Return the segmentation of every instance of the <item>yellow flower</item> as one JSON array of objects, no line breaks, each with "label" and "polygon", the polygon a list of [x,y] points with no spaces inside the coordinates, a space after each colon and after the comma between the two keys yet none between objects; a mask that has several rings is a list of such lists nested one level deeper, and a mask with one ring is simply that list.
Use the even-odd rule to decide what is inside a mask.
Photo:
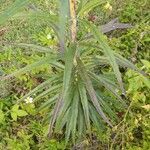
[{"label": "yellow flower", "polygon": [[112,7],[108,1],[104,7],[104,9],[109,10],[111,11],[112,9]]}]

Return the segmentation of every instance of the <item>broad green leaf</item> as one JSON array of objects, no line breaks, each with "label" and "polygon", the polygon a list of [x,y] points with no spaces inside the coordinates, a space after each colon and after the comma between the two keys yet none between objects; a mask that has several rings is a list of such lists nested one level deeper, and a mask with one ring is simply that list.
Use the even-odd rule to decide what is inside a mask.
[{"label": "broad green leaf", "polygon": [[28,115],[28,113],[26,111],[22,110],[18,110],[17,112],[17,116],[21,116],[20,117]]},{"label": "broad green leaf", "polygon": [[147,69],[150,69],[150,61],[142,59],[141,61]]},{"label": "broad green leaf", "polygon": [[145,85],[150,89],[150,80],[147,78],[143,76],[141,76],[142,79]]},{"label": "broad green leaf", "polygon": [[19,108],[19,105],[17,104],[15,104],[12,108],[11,110],[14,112],[17,112]]},{"label": "broad green leaf", "polygon": [[15,112],[11,112],[11,116],[14,121],[17,121],[17,113]]}]

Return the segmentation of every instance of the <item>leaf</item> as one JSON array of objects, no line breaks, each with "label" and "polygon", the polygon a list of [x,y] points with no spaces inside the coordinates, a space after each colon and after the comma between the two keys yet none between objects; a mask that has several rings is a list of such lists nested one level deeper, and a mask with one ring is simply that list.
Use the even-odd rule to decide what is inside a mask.
[{"label": "leaf", "polygon": [[27,48],[27,49],[30,48],[36,51],[46,53],[55,53],[57,52],[48,47],[45,47],[33,44],[25,43],[9,43],[9,45],[12,45],[20,47]]},{"label": "leaf", "polygon": [[59,98],[59,94],[56,94],[56,95],[49,99],[45,102],[42,104],[41,105],[38,109],[37,111],[39,112],[40,111],[46,108],[49,108],[54,102],[55,101]]},{"label": "leaf", "polygon": [[18,13],[18,11],[24,7],[29,1],[30,0],[17,0],[9,7],[1,14],[0,15],[0,25],[4,24],[6,21],[12,17],[17,13]]},{"label": "leaf", "polygon": [[61,77],[59,76],[55,76],[42,83],[36,87],[24,96],[19,100],[19,102],[34,94],[35,94],[46,87],[47,86],[48,86],[57,81],[59,81],[57,80]]},{"label": "leaf", "polygon": [[61,106],[59,114],[57,118],[55,128],[57,129],[60,125],[61,127],[63,123],[62,122],[62,118],[63,118],[70,107],[74,94],[75,86],[74,87],[71,83],[69,90],[67,92],[65,97],[64,97],[62,106]]},{"label": "leaf", "polygon": [[10,78],[16,76],[23,74],[32,70],[33,69],[42,65],[45,64],[52,62],[53,62],[56,60],[50,56],[46,56],[48,57],[43,58],[40,60],[29,65],[28,65],[25,67],[21,69],[16,71],[11,74],[4,77],[1,77],[2,80],[5,80]]},{"label": "leaf", "polygon": [[113,69],[119,84],[121,89],[124,95],[125,93],[125,92],[122,81],[121,73],[120,73],[118,65],[115,58],[114,53],[111,49],[107,43],[107,42],[103,36],[103,35],[97,28],[97,27],[92,24],[90,24],[90,23],[86,21],[86,22],[84,21],[90,29],[94,36],[97,40],[100,45],[100,46],[103,50],[104,54],[107,56],[110,63]]},{"label": "leaf", "polygon": [[106,123],[108,123],[111,128],[112,126],[112,125],[108,118],[107,118],[98,102],[98,101],[95,90],[94,89],[91,81],[90,78],[89,78],[84,66],[81,60],[78,58],[77,60],[79,69],[79,73],[82,80],[83,80],[90,97],[93,104],[99,114],[103,119]]},{"label": "leaf", "polygon": [[78,122],[77,121],[78,127],[77,125],[78,131],[79,139],[82,139],[86,132],[85,124],[86,124],[83,110],[81,105],[79,102],[79,109]]},{"label": "leaf", "polygon": [[99,74],[99,76],[93,73],[89,72],[90,77],[94,79],[95,80],[97,85],[100,85],[105,87],[106,89],[107,90],[111,92],[122,104],[124,104],[125,107],[126,105],[125,103],[120,96],[116,91],[117,88],[116,85],[109,80],[107,78],[107,80],[104,78]]},{"label": "leaf", "polygon": [[17,104],[15,104],[12,108],[11,110],[14,112],[17,112],[19,108],[19,105]]},{"label": "leaf", "polygon": [[145,75],[145,73],[139,69],[131,62],[124,58],[120,55],[116,53],[114,53],[116,60],[118,64],[119,65],[123,67],[126,67],[136,71],[142,74],[143,75]]},{"label": "leaf", "polygon": [[70,46],[65,52],[65,68],[64,72],[63,85],[63,92],[64,90],[63,95],[64,98],[69,88],[71,77],[73,67],[74,63],[73,65],[76,50],[76,46],[74,44]]},{"label": "leaf", "polygon": [[106,2],[107,1],[95,0],[91,0],[93,1],[89,1],[86,3],[84,2],[82,6],[83,6],[78,13],[78,16],[82,17],[86,15],[86,13],[87,15],[89,11],[90,11],[97,6],[98,6]]},{"label": "leaf", "polygon": [[11,112],[11,116],[14,121],[17,121],[17,113],[15,112]]},{"label": "leaf", "polygon": [[89,108],[88,104],[89,106],[88,102],[89,104],[88,100],[86,90],[83,83],[80,81],[79,80],[78,85],[80,95],[80,99],[81,99],[82,106],[84,113],[86,125],[89,132],[91,131],[90,123],[89,112]]},{"label": "leaf", "polygon": [[5,119],[5,116],[3,111],[1,109],[0,112],[0,123],[3,123]]},{"label": "leaf", "polygon": [[22,110],[18,110],[17,112],[17,116],[21,116],[20,117],[28,115],[28,113],[26,111]]},{"label": "leaf", "polygon": [[150,69],[150,62],[147,60],[141,59],[143,60],[141,60],[144,65],[147,69]]},{"label": "leaf", "polygon": [[63,100],[61,94],[58,100],[55,105],[54,110],[53,108],[53,113],[50,120],[49,127],[48,136],[51,137],[53,131],[53,127],[56,120],[59,112],[62,105]]},{"label": "leaf", "polygon": [[70,118],[67,123],[66,136],[65,141],[66,139],[66,143],[68,142],[71,132],[72,134],[72,138],[74,143],[75,141],[75,136],[77,123],[78,111],[79,96],[78,90],[76,86],[75,92],[74,90],[74,95],[71,106],[70,107],[71,110],[70,111],[69,117],[70,115],[69,119]]},{"label": "leaf", "polygon": [[146,86],[150,89],[150,80],[147,78],[143,76],[141,76],[142,80]]},{"label": "leaf", "polygon": [[36,101],[44,97],[45,96],[47,96],[51,94],[51,96],[54,92],[58,91],[56,92],[59,93],[62,86],[63,85],[59,84],[57,85],[53,85],[53,86],[48,88],[48,89],[44,91],[35,98],[34,101]]},{"label": "leaf", "polygon": [[91,121],[94,123],[92,124],[99,130],[97,131],[101,132],[103,128],[104,131],[104,124],[101,120],[99,115],[96,110],[95,107],[90,104],[89,106],[90,114]]}]

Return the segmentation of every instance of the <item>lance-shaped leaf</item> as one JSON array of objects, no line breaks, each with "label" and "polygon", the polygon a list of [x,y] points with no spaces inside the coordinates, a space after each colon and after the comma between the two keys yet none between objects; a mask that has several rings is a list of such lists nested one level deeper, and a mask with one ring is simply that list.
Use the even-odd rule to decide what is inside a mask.
[{"label": "lance-shaped leaf", "polygon": [[49,126],[48,137],[51,137],[53,130],[54,124],[56,120],[59,113],[59,111],[62,105],[63,101],[62,97],[63,99],[62,95],[60,95],[58,100],[57,101],[53,110],[53,112],[52,116],[50,120]]},{"label": "lance-shaped leaf", "polygon": [[82,6],[84,7],[80,8],[80,11],[78,12],[78,16],[82,17],[87,14],[88,14],[89,10],[90,11],[97,6],[101,5],[102,4],[106,3],[106,1],[104,0],[103,1],[99,0],[94,0],[90,1],[86,2],[88,1],[85,1],[81,2],[83,3]]},{"label": "lance-shaped leaf", "polygon": [[15,76],[19,76],[20,75],[28,72],[32,70],[32,69],[36,69],[35,68],[43,65],[44,64],[50,64],[48,63],[53,62],[53,64],[56,60],[56,57],[53,57],[49,55],[49,56],[46,57],[41,59],[42,60],[36,61],[36,62],[26,66],[26,67],[23,68],[19,70],[15,71],[11,74],[1,78],[3,80],[5,80]]},{"label": "lance-shaped leaf", "polygon": [[86,23],[89,28],[94,36],[98,42],[104,53],[108,58],[109,61],[113,69],[119,84],[121,89],[124,95],[125,93],[125,92],[122,81],[121,73],[120,73],[118,65],[115,58],[114,54],[112,50],[107,43],[107,42],[104,37],[102,33],[100,32],[99,31],[95,25],[91,24],[90,23],[86,21]]},{"label": "lance-shaped leaf", "polygon": [[65,55],[65,68],[64,73],[63,84],[63,88],[64,94],[63,92],[64,98],[69,88],[71,78],[73,66],[74,64],[74,60],[76,49],[75,45],[74,44],[72,45],[67,49],[66,48]]},{"label": "lance-shaped leaf", "polygon": [[88,100],[85,86],[84,85],[82,82],[82,81],[79,80],[78,86],[80,95],[81,102],[84,114],[86,125],[89,132],[90,132],[91,129],[90,124],[89,111],[89,109],[88,102],[89,104]]},{"label": "lance-shaped leaf", "polygon": [[70,119],[67,124],[68,124],[68,127],[66,129],[66,142],[68,142],[70,135],[71,133],[72,135],[73,142],[75,142],[75,138],[77,123],[78,111],[79,95],[77,87],[76,88],[74,92],[74,95],[71,106],[70,107],[71,111],[70,112],[70,117],[69,117]]},{"label": "lance-shaped leaf", "polygon": [[103,119],[106,123],[108,123],[110,127],[114,127],[113,126],[107,117],[104,113],[100,105],[99,104],[96,94],[95,90],[94,89],[91,81],[89,77],[87,72],[86,71],[84,66],[82,62],[78,57],[77,59],[78,67],[80,76],[83,81],[85,85],[91,100],[94,106],[99,114]]}]

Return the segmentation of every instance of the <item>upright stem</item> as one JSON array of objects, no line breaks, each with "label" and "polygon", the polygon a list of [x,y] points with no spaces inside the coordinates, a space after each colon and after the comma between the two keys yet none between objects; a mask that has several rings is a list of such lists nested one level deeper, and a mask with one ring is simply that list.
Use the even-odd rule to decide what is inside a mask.
[{"label": "upright stem", "polygon": [[76,12],[76,0],[69,0],[70,10],[71,25],[71,29],[70,27],[71,33],[71,38],[72,42],[75,42],[76,38],[77,31],[77,27]]}]

